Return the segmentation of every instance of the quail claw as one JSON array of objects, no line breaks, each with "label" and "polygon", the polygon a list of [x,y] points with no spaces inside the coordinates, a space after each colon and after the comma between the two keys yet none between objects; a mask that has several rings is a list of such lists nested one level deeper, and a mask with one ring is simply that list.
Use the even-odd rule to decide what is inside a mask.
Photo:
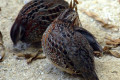
[{"label": "quail claw", "polygon": [[97,57],[102,57],[103,55],[104,54],[99,51],[94,51],[94,55]]}]

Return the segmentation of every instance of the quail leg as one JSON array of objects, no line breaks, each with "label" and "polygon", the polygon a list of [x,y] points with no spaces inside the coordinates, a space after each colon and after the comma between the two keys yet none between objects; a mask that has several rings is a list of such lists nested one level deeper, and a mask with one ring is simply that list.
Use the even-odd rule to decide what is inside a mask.
[{"label": "quail leg", "polygon": [[39,59],[43,59],[47,57],[42,53],[42,49],[38,50],[37,52],[30,54],[25,54],[21,53],[17,54],[17,57],[25,57],[23,58],[27,59],[27,63],[29,64],[30,63],[34,60]]},{"label": "quail leg", "polygon": [[39,54],[43,52],[41,48],[40,50],[39,50],[35,53],[33,53],[32,57],[27,60],[28,65],[30,63],[34,60],[39,59],[43,59],[47,57],[43,54]]}]

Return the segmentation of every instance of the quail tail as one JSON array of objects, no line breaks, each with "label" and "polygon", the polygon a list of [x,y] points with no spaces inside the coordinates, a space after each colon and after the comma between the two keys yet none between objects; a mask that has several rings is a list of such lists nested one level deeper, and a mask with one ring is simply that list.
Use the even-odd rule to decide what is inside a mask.
[{"label": "quail tail", "polygon": [[99,80],[99,79],[96,73],[94,72],[96,71],[93,71],[89,72],[85,72],[82,74],[85,79],[86,80]]},{"label": "quail tail", "polygon": [[103,52],[102,48],[99,43],[98,43],[93,35],[85,29],[81,27],[77,28],[76,30],[82,34],[88,41],[90,45],[93,49],[94,51],[98,51]]}]

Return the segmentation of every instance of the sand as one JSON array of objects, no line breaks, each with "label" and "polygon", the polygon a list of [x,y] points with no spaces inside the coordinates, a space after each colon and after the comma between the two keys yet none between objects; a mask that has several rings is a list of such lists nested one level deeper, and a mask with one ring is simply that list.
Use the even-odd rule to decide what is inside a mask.
[{"label": "sand", "polygon": [[[1,31],[3,35],[3,39],[6,50],[6,55],[4,61],[0,63],[0,80],[82,80],[81,77],[77,76],[73,76],[61,71],[58,69],[53,65],[52,65],[48,59],[43,59],[34,61],[30,64],[29,65],[27,64],[25,59],[16,59],[15,53],[16,54],[19,52],[14,51],[13,44],[10,38],[10,31],[12,24],[13,24],[16,17],[19,12],[19,11],[28,0],[24,1],[25,0],[0,0],[0,9],[1,7],[0,16],[0,31]],[[120,38],[120,5],[118,1],[119,0],[78,0],[80,4],[78,6],[78,10],[80,19],[83,26],[85,28],[91,32],[95,36],[99,43],[103,46],[105,45],[106,37],[110,37],[114,39]],[[106,54],[102,56],[104,57],[99,58],[95,57],[95,63],[96,71],[100,80],[120,80],[120,59],[113,56],[107,55]],[[96,21],[92,18],[81,12],[80,9],[82,9],[89,12],[90,11],[91,11],[98,15],[101,19],[110,24],[117,26],[117,29],[106,29],[102,27],[101,23],[100,23]],[[24,52],[32,53],[36,50],[32,48],[21,52],[26,53]],[[118,47],[114,49],[120,52],[120,47]],[[66,0],[69,1],[71,0]]]}]

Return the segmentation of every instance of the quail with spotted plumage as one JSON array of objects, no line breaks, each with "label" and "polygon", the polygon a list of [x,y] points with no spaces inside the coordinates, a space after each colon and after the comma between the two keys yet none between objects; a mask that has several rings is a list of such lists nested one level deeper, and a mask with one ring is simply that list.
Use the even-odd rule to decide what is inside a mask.
[{"label": "quail with spotted plumage", "polygon": [[[95,50],[101,50],[101,48],[99,44],[98,45],[96,40],[95,40],[93,35],[86,30],[82,28],[81,29],[81,25],[78,14],[74,9],[74,8],[76,9],[77,0],[74,0],[73,6],[71,0],[70,8],[65,10],[65,11],[58,16],[48,27],[44,33],[42,37],[42,45],[43,51],[46,55],[47,58],[57,67],[61,69],[61,70],[71,74],[79,74],[83,76],[85,80],[99,80],[97,75],[95,71],[94,55],[93,52]],[[95,46],[99,47],[97,48],[93,47]],[[95,44],[90,44],[90,43],[94,43]]]},{"label": "quail with spotted plumage", "polygon": [[52,21],[62,12],[67,8],[69,7],[69,5],[66,1],[62,0],[33,0],[31,1],[24,6],[19,13],[11,29],[10,34],[12,40],[14,44],[15,47],[19,41],[23,41],[21,42],[29,44],[34,43],[41,42],[41,38],[43,34],[43,33]]}]

